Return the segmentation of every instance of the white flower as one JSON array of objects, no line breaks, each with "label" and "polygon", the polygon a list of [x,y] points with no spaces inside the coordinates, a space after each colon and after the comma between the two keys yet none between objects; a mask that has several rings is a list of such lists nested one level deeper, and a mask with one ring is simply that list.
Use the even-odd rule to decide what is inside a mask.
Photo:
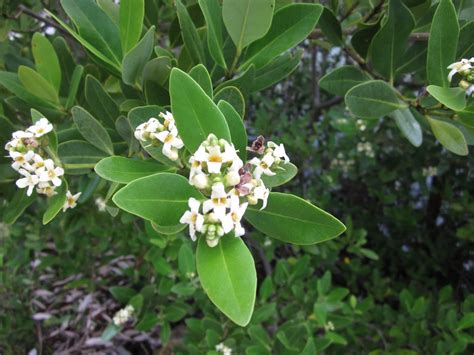
[{"label": "white flower", "polygon": [[178,159],[178,149],[181,149],[184,145],[182,140],[178,137],[178,133],[176,129],[173,129],[169,131],[165,130],[161,132],[155,134],[156,138],[163,143],[162,151],[164,155],[168,157],[169,159],[174,161]]},{"label": "white flower", "polygon": [[270,176],[276,175],[276,173],[275,173],[270,169],[273,164],[275,161],[275,159],[271,153],[266,153],[261,160],[256,157],[252,159],[251,159],[249,163],[256,166],[254,170],[253,175],[255,178],[260,179],[262,174],[264,174]]},{"label": "white flower", "polygon": [[205,214],[212,210],[220,221],[225,216],[227,203],[228,205],[227,196],[223,183],[217,183],[212,186],[212,191],[211,198],[203,203],[203,211]]},{"label": "white flower", "polygon": [[95,204],[100,212],[102,212],[106,210],[107,204],[106,206],[106,201],[101,197],[99,197],[95,199]]},{"label": "white flower", "polygon": [[117,326],[121,326],[128,322],[133,316],[135,311],[134,307],[131,305],[127,305],[126,307],[120,310],[114,315],[113,319],[113,323]]},{"label": "white flower", "polygon": [[239,184],[240,182],[240,174],[235,170],[228,172],[224,178],[225,184],[227,186],[234,186]]},{"label": "white flower", "polygon": [[465,71],[471,69],[472,67],[471,63],[474,63],[474,57],[470,59],[461,59],[461,61],[453,63],[446,68],[451,69],[451,70],[448,75],[448,80],[451,81],[453,77],[456,73],[461,73],[461,74]]},{"label": "white flower", "polygon": [[163,129],[163,125],[159,122],[159,120],[153,117],[148,120],[148,121],[143,123],[136,127],[134,134],[135,138],[138,140],[145,141],[149,140],[151,134],[155,133],[156,131],[161,130]]},{"label": "white flower", "polygon": [[14,151],[10,151],[9,155],[13,160],[12,168],[18,171],[21,168],[26,168],[26,169],[31,171],[33,169],[29,163],[35,156],[35,153],[31,150],[27,151],[29,152],[23,153]]},{"label": "white flower", "polygon": [[240,200],[238,196],[234,195],[230,199],[230,212],[224,216],[221,220],[222,226],[226,234],[230,232],[231,230],[235,229],[235,236],[241,236],[245,234],[245,231],[240,222],[247,208],[248,203],[240,204]]},{"label": "white flower", "polygon": [[12,133],[12,137],[15,139],[22,139],[33,138],[34,136],[34,134],[30,132],[20,131],[16,131]]},{"label": "white flower", "polygon": [[33,174],[24,169],[19,169],[19,173],[25,177],[21,178],[16,181],[16,185],[20,188],[24,188],[28,187],[27,192],[27,196],[31,196],[32,193],[35,186],[38,184],[39,180],[38,176]]},{"label": "white flower", "polygon": [[40,176],[40,181],[42,182],[46,182],[50,181],[52,182],[54,186],[60,186],[62,182],[60,176],[64,175],[64,170],[60,167],[56,167],[51,159],[46,159],[48,160],[44,160],[44,172],[43,170]]},{"label": "white flower", "polygon": [[289,163],[290,160],[286,152],[283,144],[278,145],[275,143],[271,141],[268,142],[268,147],[273,149],[273,153],[272,151],[273,157],[274,157],[278,159],[283,159],[285,162],[285,164]]},{"label": "white flower", "polygon": [[190,198],[188,201],[188,205],[190,210],[185,212],[181,218],[180,221],[181,224],[189,224],[189,231],[191,239],[194,241],[196,240],[196,231],[201,232],[204,222],[204,216],[199,213],[200,202],[194,198]]},{"label": "white flower", "polygon": [[474,92],[474,85],[470,85],[466,90],[466,94],[467,96],[471,96]]},{"label": "white flower", "polygon": [[63,211],[64,213],[67,209],[71,209],[76,207],[77,205],[77,201],[79,198],[81,194],[81,192],[78,193],[74,195],[68,190],[66,196],[66,200],[63,206]]},{"label": "white flower", "polygon": [[39,182],[37,187],[36,190],[38,194],[42,194],[48,196],[46,197],[50,197],[56,195],[57,195],[57,191],[55,191],[55,186],[52,186],[48,183],[50,182]]},{"label": "white flower", "polygon": [[45,118],[41,118],[33,125],[28,128],[27,131],[33,133],[35,137],[41,137],[46,134],[52,131],[53,129],[53,125]]},{"label": "white flower", "polygon": [[33,158],[33,161],[32,168],[38,176],[41,175],[42,172],[45,168],[45,164],[43,159],[40,154],[35,154]]},{"label": "white flower", "polygon": [[228,347],[222,343],[219,344],[215,346],[215,350],[222,353],[224,355],[231,355],[232,353],[232,349]]},{"label": "white flower", "polygon": [[190,184],[195,187],[202,190],[208,188],[209,186],[209,179],[207,175],[203,173],[198,173],[191,177]]}]

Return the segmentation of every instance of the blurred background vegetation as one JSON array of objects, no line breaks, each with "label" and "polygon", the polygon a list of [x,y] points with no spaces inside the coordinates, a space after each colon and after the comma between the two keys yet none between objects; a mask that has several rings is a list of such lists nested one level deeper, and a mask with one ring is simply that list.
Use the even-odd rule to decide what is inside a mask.
[{"label": "blurred background vegetation", "polygon": [[[249,326],[243,329],[231,323],[210,302],[203,292],[196,277],[191,243],[184,234],[164,238],[148,225],[123,212],[113,219],[103,204],[108,188],[93,174],[79,178],[78,188],[83,193],[79,208],[43,227],[38,214],[44,201],[33,205],[14,225],[0,224],[0,351],[5,354],[40,353],[86,353],[112,351],[119,353],[195,354],[215,353],[216,345],[223,343],[237,354],[289,354],[322,352],[328,354],[424,354],[473,353],[474,297],[474,258],[472,244],[474,240],[474,178],[472,157],[460,157],[443,150],[432,135],[426,135],[422,147],[414,148],[401,134],[392,119],[362,120],[351,117],[342,100],[321,90],[317,81],[326,73],[352,60],[346,51],[329,43],[317,33],[301,45],[304,51],[300,66],[291,76],[269,89],[249,95],[246,125],[250,136],[263,135],[269,139],[284,143],[293,163],[299,167],[298,176],[284,188],[307,199],[341,219],[348,227],[347,232],[335,240],[308,247],[289,246],[251,231],[247,240],[256,261],[259,281],[255,313]],[[45,17],[44,7],[63,16],[56,1],[24,1],[0,0],[0,68],[14,72],[19,64],[32,64],[31,37],[36,30],[46,33],[52,38],[63,34],[75,59],[85,65],[85,71],[103,79],[107,76],[97,65],[90,63],[81,47],[50,20],[45,23],[37,20]],[[112,339],[103,334],[114,314],[140,292],[144,297],[140,322],[130,324]],[[365,12],[375,11],[368,2],[346,1],[338,17],[346,22],[355,21]],[[159,31],[166,31],[175,16],[171,1],[156,1],[163,6]],[[0,108],[0,115],[13,119],[16,113],[5,103]],[[3,192],[7,184],[1,184],[0,200],[4,211],[9,195]],[[1,142],[8,140],[9,132],[3,127],[0,132]],[[413,73],[413,83],[425,73]],[[1,90],[0,98],[8,97],[7,91]],[[113,96],[114,86],[107,88]]]}]

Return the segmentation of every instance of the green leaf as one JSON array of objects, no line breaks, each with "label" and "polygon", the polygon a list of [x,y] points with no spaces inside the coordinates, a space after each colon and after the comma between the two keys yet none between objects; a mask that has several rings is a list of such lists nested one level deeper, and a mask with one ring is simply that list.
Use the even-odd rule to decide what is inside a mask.
[{"label": "green leaf", "polygon": [[345,231],[345,226],[336,218],[306,201],[294,195],[272,192],[269,196],[267,208],[260,210],[254,206],[249,206],[246,212],[245,217],[254,227],[269,236],[282,241],[299,245],[308,245],[318,243],[332,239],[338,236]]},{"label": "green leaf", "polygon": [[125,83],[132,86],[137,85],[141,80],[144,68],[148,60],[153,52],[154,42],[155,27],[152,26],[136,46],[128,52],[125,56],[123,60],[122,78]]},{"label": "green leaf", "polygon": [[385,81],[375,80],[373,81],[369,81],[356,85],[347,92],[345,96],[345,102],[349,109],[355,116],[365,118],[378,118],[385,115],[397,109],[405,108],[406,104],[400,102],[392,86],[388,85]]},{"label": "green leaf", "polygon": [[474,43],[472,39],[474,36],[474,20],[472,20],[463,25],[460,30],[459,37],[459,42],[458,42],[456,58],[470,58],[474,56]]},{"label": "green leaf", "polygon": [[57,109],[57,105],[36,96],[27,91],[22,84],[17,74],[15,73],[0,71],[0,85],[9,91],[22,100],[32,105],[41,106],[52,109]]},{"label": "green leaf", "polygon": [[229,129],[227,124],[225,118],[217,106],[212,100],[204,91],[190,76],[179,69],[173,68],[170,79],[171,108],[181,137],[187,149],[191,152],[195,152],[199,146],[207,137],[211,132],[219,138],[231,140]]},{"label": "green leaf", "polygon": [[462,132],[455,126],[453,124],[426,116],[431,127],[434,135],[445,148],[455,154],[464,156],[468,154],[468,149],[467,145],[466,140]]},{"label": "green leaf", "polygon": [[170,168],[153,162],[140,160],[136,160],[118,156],[112,156],[101,160],[94,168],[96,173],[103,178],[110,181],[122,184],[126,184],[139,178],[155,174],[161,172],[166,171]]},{"label": "green leaf", "polygon": [[75,106],[71,111],[74,121],[79,131],[84,138],[90,143],[99,149],[110,155],[114,154],[112,142],[110,137],[105,128],[91,115],[86,110],[79,106]]},{"label": "green leaf", "polygon": [[409,36],[415,25],[414,17],[406,5],[400,0],[389,0],[388,19],[383,25],[374,37],[372,41],[369,49],[371,60],[375,69],[392,82],[400,59],[404,54]]},{"label": "green leaf", "polygon": [[125,54],[135,47],[140,38],[142,31],[144,16],[145,5],[144,4],[144,0],[121,0],[120,3],[119,22],[121,43],[123,52]]},{"label": "green leaf", "polygon": [[112,98],[105,90],[100,82],[96,78],[91,75],[86,75],[85,92],[85,96],[91,112],[95,115],[94,116],[99,118],[110,127],[114,126],[115,121],[120,114],[118,105],[116,103]]},{"label": "green leaf", "polygon": [[320,16],[318,24],[322,31],[329,41],[336,45],[340,46],[343,45],[341,24],[340,23],[331,9],[325,6],[324,9]]},{"label": "green leaf", "polygon": [[61,160],[66,173],[75,175],[88,173],[94,168],[95,164],[106,156],[103,151],[98,149],[88,142],[77,140],[72,140],[59,144],[58,149],[58,153]]},{"label": "green leaf", "polygon": [[189,245],[188,243],[183,243],[183,244],[180,248],[178,254],[178,266],[181,274],[185,276],[190,275],[188,274],[193,273],[196,271],[195,256],[193,251]]},{"label": "green leaf", "polygon": [[437,85],[428,85],[427,90],[434,98],[447,107],[455,111],[462,111],[466,107],[466,103],[465,92],[462,88],[458,87],[454,88],[435,86]]},{"label": "green leaf", "polygon": [[248,141],[246,130],[241,117],[238,112],[234,109],[232,105],[225,101],[221,100],[218,104],[219,108],[223,114],[227,122],[229,129],[231,133],[231,140],[238,152],[239,157],[244,161],[246,161],[247,153],[246,149]]},{"label": "green leaf", "polygon": [[162,226],[155,223],[151,224],[155,231],[161,234],[168,235],[174,235],[183,230],[186,228],[186,225],[181,224],[177,224],[173,226]]},{"label": "green leaf", "polygon": [[216,89],[216,91],[219,91],[225,87],[234,86],[238,88],[243,95],[248,96],[254,86],[256,69],[255,71],[255,65],[251,65],[247,70],[236,77],[230,80],[225,81],[219,85]]},{"label": "green leaf", "polygon": [[444,87],[449,87],[448,75],[448,71],[447,67],[455,61],[459,32],[459,26],[455,8],[450,0],[441,0],[438,6],[432,21],[428,45],[427,70],[428,83]]},{"label": "green leaf", "polygon": [[117,26],[119,26],[120,18],[120,6],[113,1],[115,0],[97,0],[97,3],[100,8],[110,17]]},{"label": "green leaf", "polygon": [[54,191],[58,193],[53,196],[48,198],[48,206],[45,212],[44,212],[42,221],[44,225],[48,224],[51,220],[53,220],[63,207],[67,199],[66,194],[68,190],[68,185],[66,180],[62,178],[62,184]]},{"label": "green leaf", "polygon": [[180,175],[168,173],[160,173],[134,180],[116,193],[113,198],[114,203],[120,208],[128,212],[156,223],[161,226],[174,226],[178,224],[181,217],[188,208],[188,201],[191,196],[197,199],[203,199],[202,194],[189,184],[186,178]]},{"label": "green leaf", "polygon": [[133,297],[138,293],[133,289],[129,287],[121,286],[114,286],[109,288],[109,291],[112,295],[119,303],[123,304],[127,304],[130,300]]},{"label": "green leaf", "polygon": [[460,320],[456,329],[459,330],[467,329],[470,328],[474,327],[474,312],[470,312],[463,315],[462,319]]},{"label": "green leaf", "polygon": [[237,53],[241,53],[242,50],[250,44],[264,36],[268,31],[272,22],[274,7],[274,0],[223,0],[223,20],[226,28],[230,36],[237,48]]},{"label": "green leaf", "polygon": [[84,70],[84,67],[81,65],[77,65],[74,70],[71,80],[69,90],[69,92],[65,106],[67,110],[71,108],[74,104],[76,100],[77,92],[78,92]]},{"label": "green leaf", "polygon": [[270,29],[265,36],[251,45],[246,52],[242,67],[246,67],[253,63],[258,69],[271,61],[277,56],[300,43],[311,33],[316,25],[323,10],[322,6],[318,4],[292,4],[282,8],[275,13]]},{"label": "green leaf", "polygon": [[222,9],[219,3],[219,0],[198,0],[201,9],[205,19],[207,27],[207,40],[210,53],[215,62],[223,68],[227,70],[227,65],[224,57],[223,46],[223,42]]},{"label": "green leaf", "polygon": [[285,184],[291,180],[295,177],[298,171],[297,167],[291,163],[282,163],[280,167],[275,171],[276,175],[272,176],[262,175],[262,179],[266,187],[270,188],[279,186]]},{"label": "green leaf", "polygon": [[243,118],[245,114],[245,100],[242,94],[238,88],[234,86],[229,86],[223,88],[216,92],[214,96],[214,102],[218,103],[219,101],[223,100],[231,104],[238,113]]},{"label": "green leaf", "polygon": [[53,86],[45,79],[39,74],[35,71],[29,67],[21,65],[18,70],[18,76],[21,82],[28,92],[40,98],[53,103],[59,104],[59,98],[57,93]]},{"label": "green leaf", "polygon": [[417,147],[421,146],[423,138],[422,130],[420,125],[411,112],[408,108],[403,108],[405,109],[400,109],[393,112],[390,115],[395,121],[398,127],[402,133],[408,140],[413,146]]},{"label": "green leaf", "polygon": [[[144,82],[151,81],[161,86],[165,86],[168,81],[173,64],[171,58],[166,56],[161,56],[157,58],[154,58],[148,62],[145,66],[143,73],[143,78]],[[167,84],[166,88],[167,90]]]},{"label": "green leaf", "polygon": [[39,33],[34,33],[32,40],[32,51],[35,62],[36,69],[55,89],[58,94],[61,86],[61,69],[58,57],[53,46],[48,39]]},{"label": "green leaf", "polygon": [[177,13],[181,30],[181,32],[185,46],[194,64],[205,63],[205,57],[204,50],[201,39],[193,22],[186,8],[183,4],[181,0],[176,0]]},{"label": "green leaf", "polygon": [[19,217],[20,217],[27,207],[29,207],[35,200],[37,195],[34,190],[31,196],[27,196],[25,188],[20,190],[16,191],[11,201],[8,205],[8,208],[4,209],[3,218],[4,223],[9,224],[14,224]]},{"label": "green leaf", "polygon": [[203,64],[198,64],[190,70],[189,74],[201,87],[212,100],[213,94],[213,88],[211,79],[208,72],[206,68]]},{"label": "green leaf", "polygon": [[343,96],[353,87],[359,84],[370,80],[370,77],[364,72],[358,68],[354,66],[342,66],[330,72],[324,76],[320,79],[319,84],[321,88],[332,94],[336,95]]},{"label": "green leaf", "polygon": [[287,77],[297,68],[300,63],[304,50],[300,48],[294,53],[287,53],[280,56],[256,71],[252,91],[255,92],[260,91],[269,87],[276,83],[281,81]]},{"label": "green leaf", "polygon": [[97,4],[94,0],[61,0],[62,7],[74,23],[80,36],[88,43],[104,56],[120,67],[122,56],[122,50],[119,29],[113,21]]},{"label": "green leaf", "polygon": [[212,248],[208,246],[204,237],[199,238],[196,256],[197,270],[202,287],[216,307],[220,310],[235,323],[241,326],[246,326],[250,321],[253,311],[255,301],[257,280],[254,261],[250,252],[243,242],[241,238],[228,234],[221,238],[217,246]]}]

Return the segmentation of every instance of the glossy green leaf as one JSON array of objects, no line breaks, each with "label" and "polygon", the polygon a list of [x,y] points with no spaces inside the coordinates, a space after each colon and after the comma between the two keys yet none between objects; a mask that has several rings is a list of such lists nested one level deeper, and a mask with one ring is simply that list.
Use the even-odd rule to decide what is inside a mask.
[{"label": "glossy green leaf", "polygon": [[59,144],[58,149],[58,153],[66,173],[76,175],[88,173],[92,170],[97,162],[106,157],[105,153],[86,141],[76,140],[72,140]]},{"label": "glossy green leaf", "polygon": [[395,121],[402,134],[404,135],[413,146],[417,147],[421,146],[423,138],[422,130],[420,125],[411,112],[407,107],[403,109],[399,109],[391,113],[390,115]]},{"label": "glossy green leaf", "polygon": [[231,140],[238,152],[239,157],[244,161],[246,161],[247,153],[246,149],[248,141],[246,130],[243,122],[241,117],[238,112],[234,109],[232,105],[225,101],[221,100],[218,104],[219,108],[223,114],[227,122],[229,129],[231,133]]},{"label": "glossy green leaf", "polygon": [[87,75],[86,79],[85,88],[85,96],[91,112],[104,123],[113,128],[116,118],[120,115],[119,108],[115,101],[112,98],[105,90],[100,82],[96,78],[91,75]]},{"label": "glossy green leaf", "polygon": [[81,65],[77,65],[73,73],[70,84],[69,91],[69,92],[65,106],[66,109],[69,109],[74,105],[81,81],[84,70],[84,67]]},{"label": "glossy green leaf", "polygon": [[215,62],[223,68],[227,70],[227,65],[224,57],[223,46],[223,33],[222,10],[219,0],[198,0],[199,5],[206,21],[207,29],[207,40],[210,53]]},{"label": "glossy green leaf", "polygon": [[162,226],[174,226],[178,224],[181,217],[188,208],[188,201],[191,196],[197,199],[203,199],[203,195],[190,185],[187,179],[180,175],[169,173],[160,173],[134,180],[116,193],[113,198],[114,203],[120,208],[128,212],[156,223]]},{"label": "glossy green leaf", "polygon": [[187,149],[191,152],[196,151],[199,146],[207,137],[211,132],[220,138],[231,140],[229,129],[227,124],[225,118],[217,106],[212,100],[204,91],[190,76],[179,69],[175,68],[171,71],[170,82],[171,108],[181,137]]},{"label": "glossy green leaf", "polygon": [[250,321],[253,311],[255,300],[257,279],[254,260],[250,252],[240,237],[234,237],[231,233],[221,238],[217,246],[212,248],[208,246],[204,238],[199,238],[196,256],[197,270],[202,287],[210,299],[216,306],[220,310],[235,323],[241,326],[246,326]]},{"label": "glossy green leaf", "polygon": [[97,3],[100,8],[112,19],[114,23],[118,26],[120,25],[120,8],[119,4],[114,2],[114,0],[97,0]]},{"label": "glossy green leaf", "polygon": [[414,17],[406,5],[400,0],[389,0],[388,18],[374,37],[369,50],[371,60],[375,69],[392,82],[400,59],[404,54],[409,36],[415,25]]},{"label": "glossy green leaf", "polygon": [[181,224],[177,224],[173,226],[162,226],[155,223],[151,223],[152,226],[155,231],[161,234],[168,235],[174,235],[185,229],[188,226]]},{"label": "glossy green leaf", "polygon": [[90,143],[107,154],[114,155],[112,142],[110,137],[108,133],[104,127],[91,115],[86,110],[79,106],[75,106],[71,111],[75,123],[79,131],[84,138]]},{"label": "glossy green leaf", "polygon": [[336,45],[343,45],[342,34],[342,30],[341,25],[334,13],[330,8],[324,7],[323,11],[319,19],[318,24],[326,38],[331,42]]},{"label": "glossy green leaf", "polygon": [[268,31],[272,22],[274,7],[274,0],[224,0],[222,12],[225,26],[239,53],[250,44],[264,36]]},{"label": "glossy green leaf", "polygon": [[293,4],[282,8],[275,13],[270,29],[265,36],[251,45],[246,52],[242,67],[246,67],[253,63],[257,69],[270,62],[277,56],[300,43],[312,32],[316,25],[323,10],[322,6],[318,4]]},{"label": "glossy green leaf", "polygon": [[132,86],[136,85],[141,82],[143,71],[146,64],[148,60],[153,52],[154,44],[154,40],[155,28],[156,27],[152,26],[139,42],[126,54],[123,60],[122,78],[123,82],[127,84]]},{"label": "glossy green leaf", "polygon": [[279,186],[285,184],[293,179],[296,175],[298,171],[297,167],[293,164],[289,162],[290,163],[282,163],[274,172],[277,174],[273,176],[266,175],[262,175],[262,179],[266,187],[270,188]]},{"label": "glossy green leaf", "polygon": [[181,30],[181,34],[183,38],[184,43],[192,60],[194,64],[205,63],[205,57],[204,50],[201,39],[193,22],[186,8],[183,4],[181,0],[176,0],[177,13]]},{"label": "glossy green leaf", "polygon": [[459,322],[456,329],[459,330],[467,329],[470,328],[474,327],[474,312],[471,312],[464,314],[460,321]]},{"label": "glossy green leaf", "polygon": [[190,70],[189,75],[197,82],[210,98],[214,97],[213,96],[213,88],[211,79],[207,70],[205,66],[201,64],[198,64]]},{"label": "glossy green leaf", "polygon": [[142,31],[145,7],[144,0],[121,0],[120,3],[119,22],[121,43],[124,54],[128,53],[136,45],[140,38]]},{"label": "glossy green leaf", "polygon": [[8,205],[8,207],[3,214],[2,218],[3,222],[7,224],[11,224],[15,223],[18,218],[20,217],[27,207],[29,207],[35,200],[37,195],[35,191],[30,195],[32,196],[27,196],[25,189],[19,189],[14,195],[12,199]]},{"label": "glossy green leaf", "polygon": [[306,201],[294,195],[272,192],[268,199],[268,204],[265,209],[261,210],[255,206],[249,206],[246,212],[245,217],[255,228],[273,238],[286,242],[299,245],[309,245],[322,242],[335,238],[345,231],[345,226],[336,218]]},{"label": "glossy green leaf", "polygon": [[450,0],[441,0],[438,6],[432,21],[428,45],[427,70],[428,81],[430,84],[445,87],[449,87],[449,82],[447,77],[449,70],[446,68],[455,61],[459,32],[459,26],[455,8]]},{"label": "glossy green leaf", "polygon": [[437,85],[428,85],[427,90],[434,98],[447,107],[455,111],[462,111],[466,106],[466,102],[465,91],[459,87],[454,88],[435,86]]},{"label": "glossy green leaf", "polygon": [[427,116],[429,122],[434,135],[445,148],[455,154],[465,156],[463,155],[468,155],[468,149],[467,145],[466,140],[462,132],[454,125],[444,121],[432,118]]},{"label": "glossy green leaf", "polygon": [[113,21],[97,4],[94,0],[83,0],[79,1],[73,0],[61,0],[62,7],[75,24],[79,34],[85,41],[91,45],[104,56],[120,67],[122,56],[122,50],[119,30],[117,26]]},{"label": "glossy green leaf", "polygon": [[44,226],[54,219],[63,207],[67,199],[66,194],[68,190],[68,186],[67,181],[63,178],[61,186],[55,189],[56,195],[48,198],[48,206],[46,210],[43,215],[42,221]]},{"label": "glossy green leaf", "polygon": [[32,51],[35,62],[36,71],[51,84],[55,89],[58,94],[61,86],[61,69],[58,57],[53,46],[48,39],[39,33],[34,33],[32,40]]},{"label": "glossy green leaf", "polygon": [[472,58],[474,55],[474,41],[472,40],[474,37],[474,20],[472,20],[463,25],[460,30],[459,35],[459,40],[458,42],[456,58]]},{"label": "glossy green leaf", "polygon": [[214,102],[218,103],[219,101],[223,100],[231,104],[238,113],[243,118],[245,114],[245,100],[242,94],[239,89],[233,86],[229,86],[223,88],[216,92],[214,96]]},{"label": "glossy green leaf", "polygon": [[352,88],[346,93],[345,98],[346,104],[350,110],[356,117],[369,118],[377,118],[388,114],[396,109],[405,108],[406,104],[400,102],[393,88],[384,81],[376,80],[372,81],[368,81],[357,85]]},{"label": "glossy green leaf", "polygon": [[300,48],[294,53],[286,53],[278,57],[255,72],[255,77],[252,89],[253,92],[260,91],[269,87],[281,81],[287,77],[299,66],[304,50]]},{"label": "glossy green leaf", "polygon": [[57,104],[59,104],[59,98],[57,93],[53,86],[45,79],[38,73],[29,67],[25,66],[20,66],[18,70],[18,76],[21,82],[27,91],[36,96],[47,101]]},{"label": "glossy green leaf", "polygon": [[148,161],[140,160],[136,160],[118,156],[112,156],[101,160],[94,168],[96,173],[103,178],[110,181],[122,184],[126,184],[136,179],[169,170],[170,168],[163,165]]},{"label": "glossy green leaf", "polygon": [[143,71],[143,82],[151,81],[159,85],[168,87],[167,83],[169,79],[170,74],[173,64],[171,58],[166,56],[161,56],[157,58],[154,58],[147,63]]},{"label": "glossy green leaf", "polygon": [[67,43],[63,37],[56,36],[53,41],[53,46],[58,57],[60,66],[61,74],[61,83],[60,96],[68,96],[70,86],[74,70],[77,66],[70,49]]},{"label": "glossy green leaf", "polygon": [[332,94],[336,95],[343,96],[353,87],[357,85],[371,79],[365,72],[354,66],[342,66],[330,72],[325,75],[320,79],[319,84],[321,88]]}]

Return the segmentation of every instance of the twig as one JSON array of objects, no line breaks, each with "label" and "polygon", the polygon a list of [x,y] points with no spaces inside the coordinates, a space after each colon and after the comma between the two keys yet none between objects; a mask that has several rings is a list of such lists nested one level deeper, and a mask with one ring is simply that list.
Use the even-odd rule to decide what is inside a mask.
[{"label": "twig", "polygon": [[[429,38],[429,33],[427,32],[415,32],[411,33],[409,38],[414,41],[427,41]],[[316,39],[324,37],[326,37],[321,29],[317,28],[310,34],[309,38],[312,39]],[[345,35],[351,35],[355,33],[358,29],[356,28],[350,28],[346,29],[343,29],[342,32]]]},{"label": "twig", "polygon": [[52,20],[48,18],[42,16],[36,13],[29,8],[25,6],[20,4],[18,7],[18,11],[17,12],[13,17],[8,17],[13,19],[17,19],[23,14],[27,15],[54,28],[63,33],[69,35],[69,33],[65,30],[58,24]]}]

